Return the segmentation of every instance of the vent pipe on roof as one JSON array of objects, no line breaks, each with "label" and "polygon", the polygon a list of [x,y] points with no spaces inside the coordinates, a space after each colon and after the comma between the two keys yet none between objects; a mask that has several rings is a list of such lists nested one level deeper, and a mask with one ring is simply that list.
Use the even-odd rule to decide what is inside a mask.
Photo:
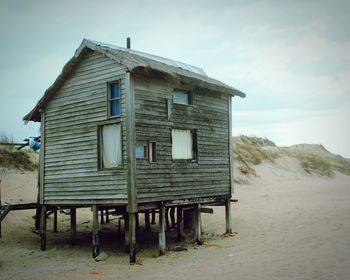
[{"label": "vent pipe on roof", "polygon": [[127,37],[127,48],[130,49],[131,47],[131,42],[130,37]]}]

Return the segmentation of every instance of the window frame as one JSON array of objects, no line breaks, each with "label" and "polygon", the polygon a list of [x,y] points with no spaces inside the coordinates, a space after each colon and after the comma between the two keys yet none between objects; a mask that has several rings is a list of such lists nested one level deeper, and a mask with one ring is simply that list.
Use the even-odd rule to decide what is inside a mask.
[{"label": "window frame", "polygon": [[178,128],[175,127],[170,129],[171,141],[171,145],[173,145],[172,130],[179,130],[190,131],[192,138],[192,158],[190,159],[175,159],[174,160],[173,155],[171,155],[173,163],[174,162],[185,162],[198,163],[198,144],[197,129]]},{"label": "window frame", "polygon": [[[121,104],[122,100],[121,81],[121,79],[120,79],[108,82],[107,83],[107,101],[106,99],[107,105],[107,118],[120,118],[122,114],[122,108]],[[111,115],[111,106],[110,104],[114,101],[116,101],[119,100],[119,115]],[[111,98],[112,91],[111,87],[115,84],[118,84],[119,88],[119,98]]]},{"label": "window frame", "polygon": [[[101,122],[96,125],[97,139],[96,137],[97,147],[97,163],[96,161],[97,167],[97,171],[113,171],[123,169],[124,154],[123,153],[123,128],[122,124],[120,120],[116,121],[115,120],[111,121],[106,120],[108,121]],[[121,143],[122,159],[120,165],[119,165],[115,167],[105,168],[104,169],[102,159],[103,161],[102,154],[102,147],[101,142],[102,136],[102,127],[106,125],[118,125],[118,123],[121,127]]]},{"label": "window frame", "polygon": [[[193,93],[192,91],[179,88],[174,88],[172,91],[172,103],[177,105],[188,106],[193,106]],[[174,93],[176,92],[182,92],[186,94],[187,94],[188,98],[188,104],[180,103],[175,102],[174,97]]]}]

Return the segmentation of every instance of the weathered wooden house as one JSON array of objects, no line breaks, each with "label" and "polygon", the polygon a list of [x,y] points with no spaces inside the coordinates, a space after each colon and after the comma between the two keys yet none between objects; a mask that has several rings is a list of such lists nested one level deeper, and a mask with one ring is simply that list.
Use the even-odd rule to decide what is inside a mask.
[{"label": "weathered wooden house", "polygon": [[[208,77],[202,69],[190,65],[133,50],[84,39],[74,56],[64,67],[61,73],[30,113],[23,117],[25,121],[41,122],[40,188],[39,195],[43,211],[51,205],[66,207],[92,207],[95,224],[93,236],[93,255],[98,254],[97,209],[112,208],[126,213],[131,261],[135,260],[135,218],[137,213],[159,208],[159,226],[160,250],[165,250],[164,216],[166,208],[177,207],[178,227],[182,224],[181,206],[193,206],[200,225],[200,205],[226,205],[226,230],[231,231],[230,212],[230,200],[233,188],[231,130],[231,101],[234,96],[245,97],[244,93],[219,81]],[[42,238],[45,242],[46,219],[44,214],[41,225]],[[200,231],[197,227],[197,235],[200,240]]]}]

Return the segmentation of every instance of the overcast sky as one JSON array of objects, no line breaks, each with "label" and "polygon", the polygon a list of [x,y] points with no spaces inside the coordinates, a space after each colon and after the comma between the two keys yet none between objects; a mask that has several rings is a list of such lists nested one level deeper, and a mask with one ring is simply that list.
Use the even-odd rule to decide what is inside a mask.
[{"label": "overcast sky", "polygon": [[304,143],[322,144],[331,151],[350,158],[350,1],[154,1],[0,1],[0,96],[0,131],[19,141],[28,136],[38,135],[38,126],[31,124],[25,126],[21,118],[30,111],[45,91],[53,82],[84,38],[92,39],[125,47],[125,37],[131,36],[132,48],[185,62],[204,68],[207,74],[247,93],[246,99],[234,98],[234,135],[243,134],[267,137],[281,145]]}]

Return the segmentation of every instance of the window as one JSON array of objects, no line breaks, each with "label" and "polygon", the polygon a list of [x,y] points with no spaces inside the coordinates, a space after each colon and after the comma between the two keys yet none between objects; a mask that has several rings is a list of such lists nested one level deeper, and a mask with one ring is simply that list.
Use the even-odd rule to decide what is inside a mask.
[{"label": "window", "polygon": [[120,85],[118,81],[117,83],[112,83],[108,84],[108,116],[120,116],[121,112],[120,93],[121,93],[120,89]]},{"label": "window", "polygon": [[146,147],[144,146],[136,145],[135,148],[135,155],[136,159],[142,159],[146,158]]},{"label": "window", "polygon": [[191,105],[192,103],[192,97],[190,93],[186,91],[180,90],[174,90],[173,93],[173,103],[187,105]]},{"label": "window", "polygon": [[173,129],[172,132],[172,158],[175,159],[192,159],[192,160],[196,159],[197,155],[197,145],[196,132],[193,130],[183,130]]},{"label": "window", "polygon": [[98,165],[99,169],[110,168],[115,168],[121,165],[122,161],[122,153],[121,130],[121,124],[111,124],[109,125],[102,125],[98,127],[98,151],[99,163]]},{"label": "window", "polygon": [[149,142],[149,162],[156,162],[156,142]]}]

